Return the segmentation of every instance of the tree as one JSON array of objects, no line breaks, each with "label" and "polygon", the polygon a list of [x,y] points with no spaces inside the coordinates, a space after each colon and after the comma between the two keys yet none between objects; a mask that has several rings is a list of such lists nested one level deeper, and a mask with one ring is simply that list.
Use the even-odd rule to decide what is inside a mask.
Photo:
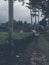
[{"label": "tree", "polygon": [[42,7],[42,11],[46,18],[48,17],[49,19],[49,0],[45,0],[43,3]]},{"label": "tree", "polygon": [[[12,63],[10,64],[8,65],[12,65],[13,60],[14,62],[13,58],[14,54],[14,42],[12,41],[14,41],[13,37],[14,39],[13,34],[13,2],[17,0],[8,0],[9,8],[9,18],[8,31],[8,40],[9,44],[11,47],[10,52],[11,50],[10,54],[10,58],[9,63]],[[23,1],[23,2],[22,6],[24,4],[24,0],[18,0],[19,2]],[[7,0],[5,0],[5,1],[6,1]]]},{"label": "tree", "polygon": [[[32,16],[35,17],[35,27],[36,25],[36,16],[38,16],[38,23],[39,21],[39,9],[41,9],[41,0],[29,0],[29,3],[26,3],[29,5],[27,6],[30,10],[31,16],[31,26],[32,24]],[[35,13],[38,12],[38,14]]]}]

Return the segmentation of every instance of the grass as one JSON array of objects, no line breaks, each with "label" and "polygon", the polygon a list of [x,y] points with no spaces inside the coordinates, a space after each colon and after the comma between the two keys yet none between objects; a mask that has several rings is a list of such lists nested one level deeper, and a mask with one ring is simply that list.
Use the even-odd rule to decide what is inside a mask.
[{"label": "grass", "polygon": [[41,49],[45,54],[48,60],[49,58],[49,42],[44,38],[46,37],[41,36],[40,39],[40,43],[39,44]]},{"label": "grass", "polygon": [[[40,37],[39,45],[41,49],[42,51],[43,49],[43,51],[48,59],[49,59],[49,41],[47,40],[46,39],[42,34]],[[14,32],[14,38],[20,40],[29,36],[33,33],[29,32],[23,33],[25,32],[21,33],[18,33]],[[4,32],[0,32],[0,44],[4,44],[4,43],[6,40],[8,36],[8,33]],[[24,57],[27,57],[27,55],[29,52],[29,51],[34,43],[35,42],[33,42],[29,44],[25,50],[24,54],[25,52]],[[48,38],[49,38],[49,37],[48,36]]]},{"label": "grass", "polygon": [[5,32],[1,32],[0,35],[0,44],[4,43],[7,38],[8,34]]},{"label": "grass", "polygon": [[[26,32],[20,33],[13,32],[15,33],[13,33],[14,39],[16,39],[20,40],[31,35],[33,33],[29,32],[24,33]],[[7,40],[8,36],[8,33],[6,32],[0,32],[0,44],[4,44]]]},{"label": "grass", "polygon": [[14,38],[17,39],[22,39],[31,35],[33,33],[29,32],[25,32],[27,33],[24,32],[22,33],[14,33]]}]

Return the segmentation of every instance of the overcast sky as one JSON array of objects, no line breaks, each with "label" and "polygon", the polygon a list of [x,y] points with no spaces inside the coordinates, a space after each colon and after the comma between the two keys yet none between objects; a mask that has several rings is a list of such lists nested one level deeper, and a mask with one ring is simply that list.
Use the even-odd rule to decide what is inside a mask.
[{"label": "overcast sky", "polygon": [[[23,22],[26,21],[30,22],[30,10],[24,6],[23,6],[19,3],[16,1],[15,0],[14,7],[14,19],[17,20],[22,20]],[[0,22],[4,22],[8,21],[8,1],[0,0]],[[40,18],[41,20],[41,17]]]}]

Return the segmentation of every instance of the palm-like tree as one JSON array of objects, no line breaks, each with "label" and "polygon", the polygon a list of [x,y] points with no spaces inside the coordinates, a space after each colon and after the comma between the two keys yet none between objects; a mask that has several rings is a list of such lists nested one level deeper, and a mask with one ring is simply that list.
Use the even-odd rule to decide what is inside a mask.
[{"label": "palm-like tree", "polygon": [[34,14],[35,18],[35,26],[36,24],[36,15],[37,17],[36,13],[38,8],[38,23],[39,21],[39,14],[40,8],[42,10],[43,14],[45,13],[46,15],[47,13],[44,12],[46,11],[46,6],[45,8],[46,4],[46,0],[29,0],[29,7],[27,8],[32,9],[33,12],[35,12],[35,16]]},{"label": "palm-like tree", "polygon": [[28,5],[26,6],[29,10],[30,9],[31,21],[31,31],[32,29],[33,20],[32,22],[32,16],[35,16],[33,14],[32,7],[30,3],[25,3]]},{"label": "palm-like tree", "polygon": [[[39,10],[41,7],[40,8],[41,4],[40,5],[41,1],[40,3],[41,0],[36,1],[38,0],[29,0],[29,3],[26,3],[29,5],[27,6],[30,10],[31,14],[31,25],[32,23],[32,16],[35,16],[35,26],[36,24],[36,16],[38,16],[38,22],[39,20]],[[38,12],[38,15],[35,13]],[[38,9],[38,10],[37,11],[37,9]]]}]

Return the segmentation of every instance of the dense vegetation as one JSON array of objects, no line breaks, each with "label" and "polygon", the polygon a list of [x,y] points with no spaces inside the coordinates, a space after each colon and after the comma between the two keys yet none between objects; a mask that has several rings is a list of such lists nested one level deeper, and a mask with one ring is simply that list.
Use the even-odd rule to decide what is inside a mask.
[{"label": "dense vegetation", "polygon": [[[24,24],[22,21],[18,21],[12,20],[14,21],[13,24],[13,28],[14,32],[20,32],[22,30],[24,32],[30,32],[31,30],[31,24],[26,22],[25,20]],[[8,30],[8,22],[4,23],[1,23],[0,26],[0,32],[7,32]]]},{"label": "dense vegetation", "polygon": [[[31,35],[33,33],[29,32],[23,33],[25,32],[21,33],[22,32],[18,33],[15,33],[17,32],[13,33],[13,36],[15,40],[20,40],[25,38]],[[8,33],[6,32],[0,32],[0,44],[4,44],[7,40],[8,36]]]}]

